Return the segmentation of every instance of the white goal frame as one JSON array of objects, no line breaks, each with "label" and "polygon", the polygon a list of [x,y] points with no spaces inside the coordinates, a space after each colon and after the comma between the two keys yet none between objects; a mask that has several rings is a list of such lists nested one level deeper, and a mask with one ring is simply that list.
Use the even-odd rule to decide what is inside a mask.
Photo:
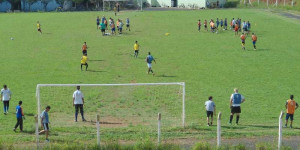
[{"label": "white goal frame", "polygon": [[[142,86],[149,85],[147,86],[164,85],[178,85],[182,86],[182,123],[183,129],[185,126],[185,82],[171,82],[169,83],[136,83],[118,84],[37,84],[36,90],[37,106],[37,111],[38,117],[37,115],[38,124],[40,121],[40,112],[41,108],[40,103],[40,88],[43,87],[63,87],[67,87],[86,86],[92,87],[99,86],[97,87],[109,86]],[[36,129],[37,143],[39,143],[38,126],[36,126]]]}]

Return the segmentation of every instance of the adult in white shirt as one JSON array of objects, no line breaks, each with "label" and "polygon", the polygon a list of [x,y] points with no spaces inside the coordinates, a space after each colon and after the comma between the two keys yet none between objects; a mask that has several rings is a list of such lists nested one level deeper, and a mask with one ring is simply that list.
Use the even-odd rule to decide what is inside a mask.
[{"label": "adult in white shirt", "polygon": [[1,91],[1,101],[3,101],[4,107],[4,114],[6,115],[8,112],[9,106],[9,102],[11,98],[11,92],[7,87],[7,85],[4,85],[2,90]]},{"label": "adult in white shirt", "polygon": [[83,104],[84,106],[84,98],[83,94],[80,90],[80,86],[77,86],[77,90],[73,93],[73,106],[75,106],[75,122],[77,122],[78,111],[80,108],[80,112],[82,117],[82,121],[86,121],[84,117]]}]

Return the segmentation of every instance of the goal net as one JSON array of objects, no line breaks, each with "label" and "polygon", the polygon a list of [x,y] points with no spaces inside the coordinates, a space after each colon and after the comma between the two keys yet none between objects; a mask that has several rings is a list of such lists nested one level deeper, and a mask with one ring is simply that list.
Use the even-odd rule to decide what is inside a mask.
[{"label": "goal net", "polygon": [[[95,141],[97,137],[96,116],[100,115],[100,127],[101,141],[114,140],[135,140],[139,137],[152,138],[156,138],[157,124],[157,114],[162,113],[162,132],[172,132],[172,129],[185,126],[185,83],[181,82],[175,83],[140,83],[118,84],[38,84],[36,89],[37,101],[37,111],[39,116],[46,106],[52,106],[49,112],[50,128],[50,140],[54,141],[74,141],[78,142]],[[78,122],[74,122],[75,116],[75,110],[72,97],[77,86],[81,86],[80,90],[84,96],[84,115],[86,122],[81,121],[81,115],[79,110],[78,117]],[[37,135],[37,141],[39,141],[39,135]],[[38,122],[40,124],[40,116]],[[40,130],[36,127],[36,131]]]}]

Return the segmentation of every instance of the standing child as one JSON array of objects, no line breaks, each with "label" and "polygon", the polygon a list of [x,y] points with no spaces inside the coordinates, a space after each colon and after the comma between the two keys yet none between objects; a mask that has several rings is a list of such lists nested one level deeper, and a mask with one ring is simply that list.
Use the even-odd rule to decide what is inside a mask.
[{"label": "standing child", "polygon": [[115,17],[117,14],[117,8],[118,7],[114,6],[114,11]]},{"label": "standing child", "polygon": [[246,37],[245,33],[242,33],[242,36],[241,34],[240,38],[242,42],[242,49],[245,50],[245,41]]},{"label": "standing child", "polygon": [[239,27],[237,22],[234,26],[235,36],[238,36],[238,33]]},{"label": "standing child", "polygon": [[99,29],[100,19],[98,15],[96,21],[97,27],[97,29]]},{"label": "standing child", "polygon": [[106,27],[104,22],[100,24],[101,28],[102,35],[104,36],[105,35],[105,31]]},{"label": "standing child", "polygon": [[128,17],[126,20],[126,31],[128,29],[130,32],[130,21]]},{"label": "standing child", "polygon": [[83,55],[86,54],[87,54],[87,50],[88,46],[87,45],[85,41],[82,47],[82,51]]},{"label": "standing child", "polygon": [[119,32],[119,30],[120,18],[119,20],[118,18],[116,23],[118,32]]},{"label": "standing child", "polygon": [[198,32],[200,32],[201,26],[201,20],[199,18],[198,23]]},{"label": "standing child", "polygon": [[107,19],[104,20],[105,28],[107,31],[108,29],[108,24]]},{"label": "standing child", "polygon": [[217,31],[220,23],[220,22],[218,18],[217,18],[216,23],[216,25]]},{"label": "standing child", "polygon": [[87,64],[88,58],[86,54],[84,54],[81,58],[81,72],[82,70],[82,66],[85,65],[86,66],[86,70],[85,68],[86,72],[88,68],[88,62]]},{"label": "standing child", "polygon": [[207,30],[208,32],[207,25],[207,20],[205,20],[204,23],[205,30]]},{"label": "standing child", "polygon": [[138,41],[135,41],[134,48],[134,57],[137,58],[139,53],[139,49],[140,45],[139,46]]},{"label": "standing child", "polygon": [[221,30],[223,30],[223,20],[222,18],[220,22]]},{"label": "standing child", "polygon": [[256,45],[257,37],[253,32],[252,35],[252,39],[254,50],[256,50]]},{"label": "standing child", "polygon": [[289,117],[291,119],[290,126],[290,128],[292,128],[293,118],[295,110],[300,106],[297,105],[299,104],[294,101],[294,97],[295,96],[291,95],[289,100],[287,100],[286,105],[285,104],[287,110],[286,119],[285,127],[287,127]]},{"label": "standing child", "polygon": [[227,22],[227,18],[225,18],[224,23],[224,29],[227,30],[227,24],[228,26]]},{"label": "standing child", "polygon": [[10,90],[7,86],[8,85],[3,85],[3,89],[1,89],[1,101],[3,101],[4,111],[5,116],[7,114],[8,114],[9,107],[9,103],[11,99],[11,96],[12,94]]},{"label": "standing child", "polygon": [[[206,111],[207,115],[207,126],[212,126],[213,122],[213,117],[214,113],[216,115],[215,113],[216,111],[216,107],[214,102],[213,101],[213,97],[211,96],[209,96],[208,101],[205,102]],[[211,121],[209,123],[209,117],[211,117]]]},{"label": "standing child", "polygon": [[111,31],[112,35],[115,34],[116,34],[115,31],[115,26],[114,22],[112,22],[111,27]]},{"label": "standing child", "polygon": [[122,34],[123,25],[124,25],[122,21],[123,20],[120,20],[119,25],[119,34]]},{"label": "standing child", "polygon": [[13,130],[16,132],[16,130],[18,127],[19,126],[20,126],[20,130],[22,133],[23,129],[23,117],[25,121],[25,118],[22,107],[21,108],[22,102],[23,101],[19,101],[19,105],[17,106],[16,107],[16,114],[17,122]]},{"label": "standing child", "polygon": [[41,113],[40,118],[41,116],[41,125],[43,130],[40,131],[39,134],[45,133],[46,135],[46,142],[49,142],[48,136],[49,134],[49,122],[50,124],[49,119],[48,112],[50,111],[51,107],[49,106],[47,106],[45,110]]}]

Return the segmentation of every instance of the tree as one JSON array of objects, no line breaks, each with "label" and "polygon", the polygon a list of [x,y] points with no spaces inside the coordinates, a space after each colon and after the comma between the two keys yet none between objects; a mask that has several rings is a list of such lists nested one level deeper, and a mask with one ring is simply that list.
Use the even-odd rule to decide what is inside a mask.
[{"label": "tree", "polygon": [[38,1],[36,0],[27,0],[27,2],[29,5],[29,11],[31,11],[31,5],[36,2]]},{"label": "tree", "polygon": [[46,11],[46,7],[49,2],[49,0],[41,0],[42,3],[44,7],[44,11]]},{"label": "tree", "polygon": [[73,0],[71,1],[75,3],[75,10],[78,3],[79,4],[80,4],[84,2],[84,0]]}]

